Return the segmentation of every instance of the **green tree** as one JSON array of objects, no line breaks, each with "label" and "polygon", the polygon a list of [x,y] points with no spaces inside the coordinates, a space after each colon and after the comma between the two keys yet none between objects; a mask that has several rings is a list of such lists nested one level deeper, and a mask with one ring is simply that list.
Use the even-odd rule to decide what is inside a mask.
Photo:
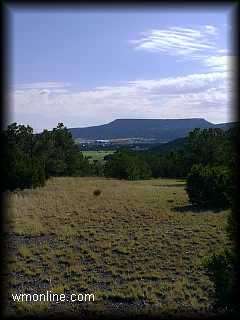
[{"label": "green tree", "polygon": [[194,205],[205,208],[226,208],[230,206],[229,195],[231,192],[231,188],[232,184],[231,177],[232,177],[231,172],[227,167],[221,166],[205,166],[201,165],[193,165],[193,166],[187,178],[186,190],[188,194],[190,202]]},{"label": "green tree", "polygon": [[122,149],[124,150],[119,150],[109,157],[105,164],[104,173],[106,176],[111,177],[122,179],[134,180],[143,179],[147,179],[151,177],[151,170],[149,166],[146,161],[133,152]]},{"label": "green tree", "polygon": [[38,140],[35,148],[35,152],[40,155],[44,164],[46,176],[48,177],[53,176],[79,176],[88,174],[90,171],[90,166],[88,160],[84,158],[78,147],[75,143],[70,132],[63,124],[64,123],[59,123],[52,131],[44,130],[43,133],[38,135]]},{"label": "green tree", "polygon": [[41,161],[34,153],[35,136],[33,134],[33,130],[31,127],[22,125],[17,125],[17,123],[13,123],[2,133],[2,137],[4,142],[4,153],[2,161],[3,167],[3,173],[4,177],[2,185],[2,190],[13,190],[17,188],[24,188],[35,187],[44,185],[45,181],[45,177],[43,168],[43,164]]}]

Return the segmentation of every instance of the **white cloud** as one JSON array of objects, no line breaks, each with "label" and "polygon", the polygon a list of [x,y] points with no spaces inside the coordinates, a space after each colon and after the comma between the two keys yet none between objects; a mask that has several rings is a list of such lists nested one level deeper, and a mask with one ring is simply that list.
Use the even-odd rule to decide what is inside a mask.
[{"label": "white cloud", "polygon": [[182,76],[165,78],[158,80],[137,80],[128,83],[135,85],[136,87],[140,87],[151,90],[157,89],[161,89],[161,92],[167,94],[165,93],[172,94],[177,94],[191,91],[191,92],[196,90],[201,91],[212,86],[221,84],[224,81],[228,80],[229,76],[228,72],[208,72],[210,73],[193,74]]},{"label": "white cloud", "polygon": [[207,33],[211,34],[212,35],[217,35],[218,33],[217,28],[214,26],[210,25],[206,25],[205,28]]},{"label": "white cloud", "polygon": [[193,56],[206,51],[207,50],[214,50],[216,47],[215,38],[217,33],[217,29],[213,26],[208,25],[206,26],[200,26],[197,28],[193,28],[171,27],[164,29],[152,29],[147,32],[143,33],[141,38],[136,40],[129,41],[136,46],[134,47],[139,50],[143,50],[155,52],[161,52],[166,53],[173,56],[180,55],[180,56],[191,55]]},{"label": "white cloud", "polygon": [[220,54],[225,54],[225,56],[228,52],[229,51],[225,48],[226,49],[219,49],[217,52]]},{"label": "white cloud", "polygon": [[226,55],[214,55],[216,56],[212,56],[206,57],[203,61],[203,63],[212,70],[220,71],[224,71],[231,70],[232,65],[234,58],[234,56]]},{"label": "white cloud", "polygon": [[74,88],[69,88],[67,92],[54,92],[55,88],[45,90],[41,89],[27,89],[15,90],[10,97],[10,102],[12,117],[11,121],[15,121],[24,123],[28,123],[38,130],[45,128],[51,128],[57,125],[58,122],[62,122],[69,127],[81,127],[106,123],[118,118],[178,118],[201,117],[213,122],[223,122],[232,120],[231,109],[230,73],[226,72],[208,72],[210,73],[194,74],[173,78],[174,77],[150,80],[136,80],[127,82],[119,86],[104,86],[84,91]]}]

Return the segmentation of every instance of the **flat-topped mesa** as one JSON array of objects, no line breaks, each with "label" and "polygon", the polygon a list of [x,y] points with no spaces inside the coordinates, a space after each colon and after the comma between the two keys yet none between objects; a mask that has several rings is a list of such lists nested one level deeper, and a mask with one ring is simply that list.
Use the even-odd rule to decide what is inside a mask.
[{"label": "flat-topped mesa", "polygon": [[147,139],[154,139],[160,142],[167,142],[187,135],[191,131],[195,128],[210,128],[216,126],[202,118],[191,118],[189,119],[117,119],[109,123],[97,126],[88,127],[82,128],[73,128],[69,129],[71,132],[74,138],[91,139],[101,140],[114,139],[140,138]]},{"label": "flat-topped mesa", "polygon": [[213,124],[207,121],[203,118],[196,118],[176,119],[133,119],[129,118],[125,119],[121,119],[117,119],[105,125],[124,126],[136,125],[143,126],[159,125],[164,126],[178,126],[176,127],[182,126],[186,126],[190,125],[191,127],[197,125],[205,126],[204,125],[212,126]]}]

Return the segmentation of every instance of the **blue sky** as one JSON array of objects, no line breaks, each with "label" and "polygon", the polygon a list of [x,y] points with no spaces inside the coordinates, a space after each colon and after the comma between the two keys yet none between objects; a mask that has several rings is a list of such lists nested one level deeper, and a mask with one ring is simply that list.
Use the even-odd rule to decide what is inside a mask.
[{"label": "blue sky", "polygon": [[231,7],[198,8],[177,10],[158,7],[151,9],[146,6],[142,8],[127,7],[115,8],[110,10],[105,7],[101,9],[53,9],[49,10],[10,8],[9,34],[10,38],[11,66],[10,121],[29,124],[37,131],[56,126],[58,122],[62,122],[68,127],[79,127],[102,124],[118,118],[181,118],[200,117],[216,123],[232,120],[231,111],[231,92],[230,87],[231,63],[233,56],[231,49]]}]

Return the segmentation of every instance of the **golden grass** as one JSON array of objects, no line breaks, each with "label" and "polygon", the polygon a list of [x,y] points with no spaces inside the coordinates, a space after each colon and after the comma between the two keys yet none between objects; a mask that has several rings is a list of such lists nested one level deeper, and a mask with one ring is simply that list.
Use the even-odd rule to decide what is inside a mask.
[{"label": "golden grass", "polygon": [[[228,211],[195,213],[188,210],[188,200],[184,187],[184,181],[171,179],[160,179],[141,181],[123,181],[100,178],[55,178],[49,180],[44,188],[15,192],[8,195],[7,217],[6,222],[11,250],[8,257],[9,293],[27,291],[41,293],[54,287],[57,291],[65,289],[73,293],[86,291],[95,295],[103,310],[113,310],[117,303],[123,303],[127,306],[138,306],[138,311],[154,307],[157,311],[185,310],[208,310],[212,301],[213,285],[206,275],[202,265],[202,259],[223,247],[229,245],[225,230]],[[22,308],[10,302],[8,308],[16,311]],[[102,193],[96,198],[93,192],[98,188]],[[77,311],[80,305],[65,306]]]}]

